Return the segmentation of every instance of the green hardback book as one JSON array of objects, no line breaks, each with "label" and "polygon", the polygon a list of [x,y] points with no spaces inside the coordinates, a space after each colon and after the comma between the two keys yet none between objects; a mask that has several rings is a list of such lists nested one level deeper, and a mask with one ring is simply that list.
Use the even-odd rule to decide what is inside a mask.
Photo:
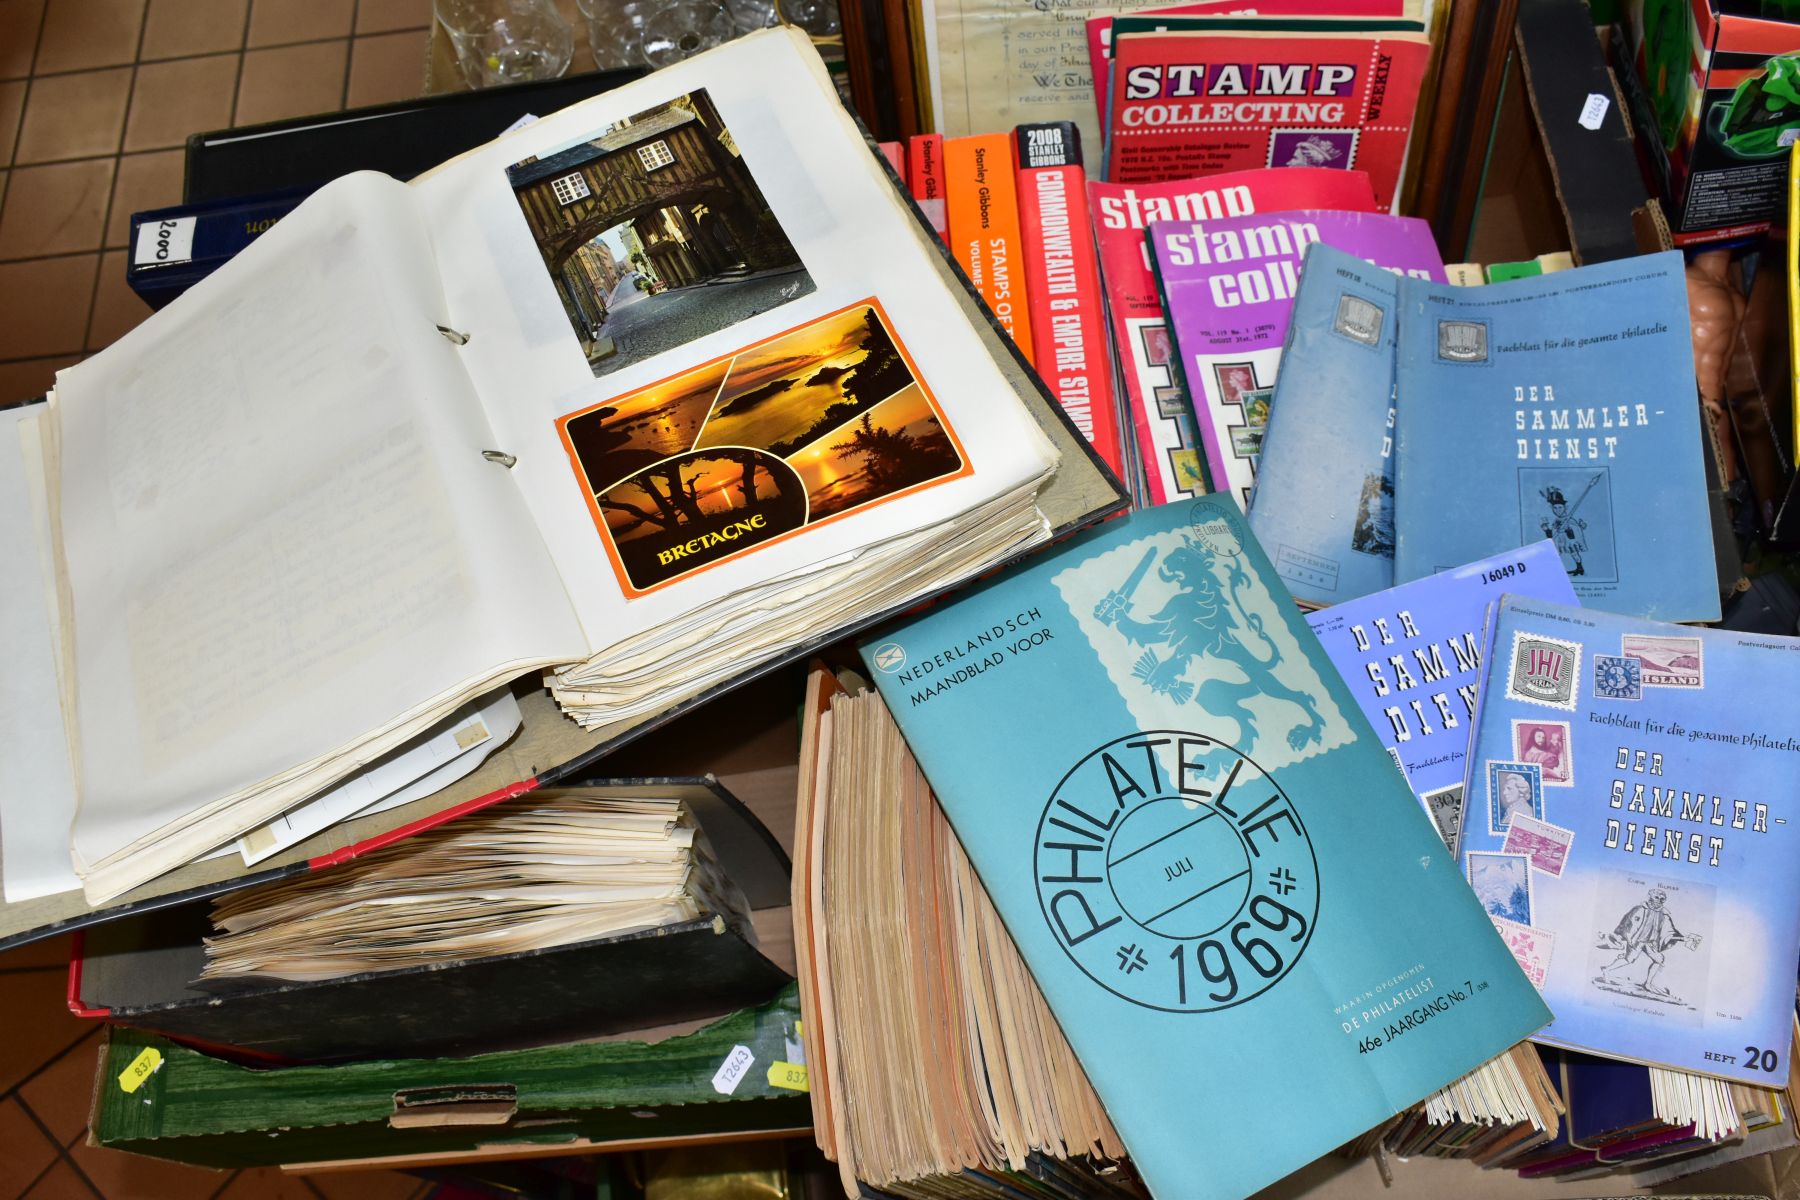
[{"label": "green hardback book", "polygon": [[200,1053],[140,1030],[115,1028],[103,1053],[91,1123],[94,1140],[106,1147],[199,1165],[229,1168],[447,1152],[508,1144],[591,1143],[809,1127],[811,1112],[799,1050],[797,986],[792,983],[761,1007],[743,1009],[697,1031],[658,1042],[616,1041],[571,1044],[453,1059],[374,1060],[333,1066],[251,1069]]}]

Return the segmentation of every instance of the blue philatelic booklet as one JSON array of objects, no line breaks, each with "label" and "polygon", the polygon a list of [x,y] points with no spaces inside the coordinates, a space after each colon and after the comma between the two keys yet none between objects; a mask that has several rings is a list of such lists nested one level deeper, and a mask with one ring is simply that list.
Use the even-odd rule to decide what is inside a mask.
[{"label": "blue philatelic booklet", "polygon": [[[862,652],[871,674],[1150,1189],[1161,1200],[1244,1196],[1309,1162],[1517,1044],[1550,1017],[1278,580],[1230,497],[1212,496],[1137,512],[1036,556],[1023,566],[868,641]],[[1331,1095],[1295,1120],[1295,1096]]]},{"label": "blue philatelic booklet", "polygon": [[1307,620],[1380,739],[1454,853],[1463,810],[1466,753],[1477,707],[1483,637],[1489,609],[1506,592],[1570,604],[1578,603],[1555,546],[1545,539],[1531,545],[1308,615]]},{"label": "blue philatelic booklet", "polygon": [[1720,612],[1682,254],[1672,251],[1481,287],[1439,286],[1415,280],[1401,281],[1396,438],[1396,580],[1403,583],[1547,536],[1555,542],[1583,606],[1668,621],[1717,621]]},{"label": "blue philatelic booklet", "polygon": [[1394,581],[1394,474],[1392,462],[1397,274],[1319,243],[1310,248],[1291,317],[1249,513],[1249,523],[1295,600],[1310,606],[1337,604],[1391,587]]},{"label": "blue philatelic booklet", "polygon": [[1794,1012],[1794,969],[1800,947],[1800,711],[1789,700],[1800,693],[1800,639],[1678,626],[1507,596],[1490,624],[1476,734],[1471,746],[1461,850],[1473,884],[1489,912],[1525,930],[1516,938],[1503,926],[1528,972],[1537,977],[1556,1018],[1538,1041],[1773,1088],[1786,1081]]}]

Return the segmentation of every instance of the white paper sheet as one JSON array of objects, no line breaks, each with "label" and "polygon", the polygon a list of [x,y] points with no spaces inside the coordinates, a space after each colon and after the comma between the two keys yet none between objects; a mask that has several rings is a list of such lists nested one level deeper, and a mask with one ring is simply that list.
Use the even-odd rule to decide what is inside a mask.
[{"label": "white paper sheet", "polygon": [[[35,424],[45,409],[42,405],[0,411],[0,565],[0,643],[7,659],[0,673],[0,730],[4,730],[5,752],[0,754],[0,886],[8,903],[66,891],[79,886],[69,853],[70,824],[75,810],[75,785],[60,702],[56,660],[56,617],[48,548],[41,539],[49,532],[41,492],[33,499],[33,484],[42,489],[41,473],[35,472]],[[33,438],[29,452],[23,438]]]},{"label": "white paper sheet", "polygon": [[248,867],[341,821],[382,812],[430,795],[472,772],[517,731],[523,718],[512,692],[503,689],[449,719],[419,742],[358,774],[264,826],[238,839],[237,848]]},{"label": "white paper sheet", "polygon": [[62,527],[73,606],[80,804],[75,833],[76,863],[95,864],[139,842],[165,870],[274,816],[294,799],[276,795],[203,827],[204,846],[158,833],[225,798],[289,778],[384,729],[391,741],[333,765],[338,779],[434,722],[434,704],[505,666],[580,657],[585,644],[559,582],[505,468],[480,457],[493,440],[452,344],[436,331],[442,309],[435,265],[406,186],[366,173],[332,183],[215,274],[102,354],[59,375]]}]

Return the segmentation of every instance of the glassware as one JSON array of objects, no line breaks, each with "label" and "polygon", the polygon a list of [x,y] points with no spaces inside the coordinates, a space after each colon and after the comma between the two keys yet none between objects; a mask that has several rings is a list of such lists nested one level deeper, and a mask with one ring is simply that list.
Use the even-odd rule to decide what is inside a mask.
[{"label": "glassware", "polygon": [[474,88],[517,82],[558,77],[566,71],[573,54],[573,31],[558,13],[553,0],[434,0],[434,16],[449,34],[465,79]]},{"label": "glassware", "polygon": [[773,0],[733,0],[730,11],[717,0],[576,0],[587,29],[596,64],[601,69],[648,65],[659,68],[713,47],[760,25],[746,27],[733,20],[737,4],[764,4],[773,17]]},{"label": "glassware", "polygon": [[648,0],[577,0],[596,65],[602,71],[642,65],[641,51],[642,31],[647,11],[652,6]]},{"label": "glassware", "polygon": [[726,7],[739,33],[746,33],[780,24],[780,13],[774,0],[725,0]]},{"label": "glassware", "polygon": [[841,19],[837,0],[781,0],[780,11],[785,18],[815,37],[831,37],[841,33]]},{"label": "glassware", "polygon": [[663,67],[719,45],[737,36],[738,30],[729,12],[714,0],[674,0],[654,6],[645,17],[640,48],[644,61],[654,68]]}]

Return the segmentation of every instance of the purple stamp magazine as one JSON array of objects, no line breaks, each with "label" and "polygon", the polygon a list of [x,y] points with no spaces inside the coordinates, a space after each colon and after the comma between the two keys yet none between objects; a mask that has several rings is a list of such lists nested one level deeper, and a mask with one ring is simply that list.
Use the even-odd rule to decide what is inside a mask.
[{"label": "purple stamp magazine", "polygon": [[1427,223],[1416,218],[1322,210],[1304,210],[1191,222],[1153,222],[1146,230],[1170,328],[1200,431],[1211,488],[1247,509],[1276,376],[1306,248],[1318,241],[1408,277],[1444,282],[1443,264]]}]

